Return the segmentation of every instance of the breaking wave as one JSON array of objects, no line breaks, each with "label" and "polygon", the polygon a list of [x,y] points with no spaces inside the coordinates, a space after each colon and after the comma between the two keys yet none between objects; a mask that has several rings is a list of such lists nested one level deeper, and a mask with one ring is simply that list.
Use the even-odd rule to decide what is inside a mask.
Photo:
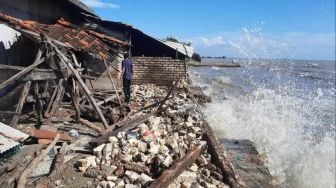
[{"label": "breaking wave", "polygon": [[[307,80],[287,71],[280,67],[271,68],[259,63],[252,66],[247,65],[238,69],[230,69],[212,70],[204,68],[195,68],[191,70],[192,80],[203,88],[205,92],[213,98],[213,102],[209,104],[203,109],[208,121],[216,131],[219,137],[239,139],[251,139],[255,144],[257,149],[261,155],[266,156],[266,164],[272,174],[277,180],[280,187],[319,187],[323,188],[335,186],[335,77],[331,76],[328,82],[324,83],[320,80]],[[207,74],[210,70],[212,74]]]}]

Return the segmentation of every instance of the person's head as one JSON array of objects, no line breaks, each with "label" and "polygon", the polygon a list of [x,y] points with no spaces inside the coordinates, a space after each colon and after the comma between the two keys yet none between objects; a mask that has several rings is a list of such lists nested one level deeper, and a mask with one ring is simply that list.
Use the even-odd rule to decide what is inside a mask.
[{"label": "person's head", "polygon": [[124,59],[128,58],[129,56],[129,54],[127,53],[124,54]]}]

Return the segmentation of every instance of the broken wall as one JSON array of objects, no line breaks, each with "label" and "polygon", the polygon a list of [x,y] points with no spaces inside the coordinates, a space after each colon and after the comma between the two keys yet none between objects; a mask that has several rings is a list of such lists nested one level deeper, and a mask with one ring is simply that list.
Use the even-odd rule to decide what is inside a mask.
[{"label": "broken wall", "polygon": [[186,79],[186,70],[187,72],[186,62],[183,60],[159,57],[133,57],[132,59],[133,63],[133,67],[134,71],[132,84],[154,84],[158,86],[171,86],[172,82],[180,78],[182,79]]}]

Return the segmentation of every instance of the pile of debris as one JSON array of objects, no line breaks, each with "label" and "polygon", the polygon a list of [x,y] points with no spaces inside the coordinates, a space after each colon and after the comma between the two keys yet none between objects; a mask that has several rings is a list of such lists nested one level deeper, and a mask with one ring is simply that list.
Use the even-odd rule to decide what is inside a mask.
[{"label": "pile of debris", "polygon": [[[211,162],[211,155],[207,150],[207,143],[202,139],[204,132],[203,126],[204,122],[201,115],[197,110],[196,104],[184,93],[177,93],[162,106],[167,109],[160,116],[155,114],[148,116],[148,120],[127,131],[118,131],[118,129],[106,140],[102,141],[100,145],[93,149],[93,154],[77,161],[76,167],[87,176],[97,179],[98,187],[148,187],[146,186],[155,187],[167,186],[174,187],[189,187],[193,186],[206,187],[227,187],[223,182],[223,176],[221,170]],[[164,96],[165,91],[149,86],[135,86],[134,97],[136,103],[140,103],[148,98],[158,95]],[[146,113],[140,112],[137,117],[146,117]]]},{"label": "pile of debris", "polygon": [[[94,187],[195,187],[227,187],[229,183],[233,186],[237,178],[232,170],[231,173],[223,172],[225,159],[219,158],[222,154],[220,149],[214,149],[218,143],[199,111],[192,94],[186,92],[186,83],[181,81],[175,83],[168,92],[153,85],[134,85],[132,94],[133,99],[130,105],[124,108],[129,108],[126,117],[101,132],[101,136],[94,138],[75,135],[68,139],[67,134],[57,130],[49,137],[54,139],[45,150],[35,158],[31,157],[26,163],[26,168],[22,167],[23,175],[16,174],[18,181],[18,185],[25,185],[30,187],[73,186],[75,177],[62,177],[62,172],[66,169],[72,168],[75,174],[89,178],[88,183],[81,186]],[[48,158],[49,163],[44,174],[40,172],[41,165],[37,169],[38,163],[46,163],[41,159]],[[74,129],[77,125],[63,122],[63,124],[54,126],[64,128],[64,124]],[[10,168],[11,164],[7,163],[3,171],[12,176]],[[54,146],[60,141],[64,143],[60,146]],[[8,175],[1,176],[2,181]],[[103,130],[100,126],[90,123],[99,128]],[[72,141],[69,146],[65,143]],[[31,172],[35,176],[28,176]]]}]

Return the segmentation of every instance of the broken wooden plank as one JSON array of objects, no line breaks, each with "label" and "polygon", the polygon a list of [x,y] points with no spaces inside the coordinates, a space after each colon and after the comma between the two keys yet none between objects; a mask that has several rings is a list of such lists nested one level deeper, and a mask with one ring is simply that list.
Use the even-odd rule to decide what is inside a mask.
[{"label": "broken wooden plank", "polygon": [[146,121],[151,117],[154,115],[152,114],[145,114],[147,115],[137,117],[130,120],[124,120],[113,125],[110,127],[122,126],[114,131],[111,127],[107,130],[105,130],[104,134],[100,137],[92,140],[91,142],[101,144],[107,142],[110,136],[115,136],[120,132],[126,132],[132,129],[133,129],[142,123]]},{"label": "broken wooden plank", "polygon": [[34,63],[22,70],[8,79],[2,83],[0,85],[0,90],[12,83],[18,80],[23,76],[31,71],[36,67],[42,63],[50,56],[55,53],[52,52],[50,53],[45,57],[41,58],[42,54],[42,52],[40,49],[38,52],[35,60]]},{"label": "broken wooden plank", "polygon": [[21,114],[22,109],[27,96],[29,93],[30,88],[31,84],[31,81],[28,81],[25,85],[23,89],[17,105],[16,111],[15,111],[16,113],[13,118],[10,124],[12,127],[16,127],[18,120]]},{"label": "broken wooden plank", "polygon": [[50,43],[51,46],[53,46],[57,54],[59,55],[61,59],[67,66],[71,71],[78,82],[83,89],[86,95],[90,102],[94,107],[97,113],[106,129],[109,127],[109,126],[101,110],[92,96],[91,92],[90,91],[82,79],[78,72],[73,66],[68,59],[54,44]]},{"label": "broken wooden plank", "polygon": [[89,121],[82,118],[80,118],[80,123],[81,123],[94,130],[100,133],[103,133],[104,132],[101,128],[94,124],[90,122]]},{"label": "broken wooden plank", "polygon": [[58,82],[58,84],[54,90],[52,95],[50,99],[47,107],[44,114],[46,118],[47,117],[50,117],[50,112],[51,108],[54,103],[55,99],[59,89],[62,87],[64,79],[60,79]]},{"label": "broken wooden plank", "polygon": [[40,155],[33,159],[26,169],[23,171],[17,183],[17,188],[24,188],[27,180],[26,180],[28,175],[32,172],[32,171],[42,159],[46,157],[46,156],[53,148],[59,139],[61,135],[57,134],[53,141],[46,149],[42,151]]},{"label": "broken wooden plank", "polygon": [[68,149],[68,147],[67,143],[63,143],[61,148],[59,152],[57,153],[50,169],[50,171],[51,171],[49,175],[51,183],[55,181],[54,177],[56,177],[61,174],[63,170],[63,166],[65,161],[64,157]]},{"label": "broken wooden plank", "polygon": [[51,131],[43,130],[42,130],[37,129],[32,131],[31,136],[35,137],[39,139],[53,139],[57,136],[55,135],[59,135],[61,137],[58,139],[65,141],[70,141],[72,140],[70,136],[68,134],[64,133],[60,133]]},{"label": "broken wooden plank", "polygon": [[188,167],[192,165],[201,154],[205,148],[206,144],[207,143],[203,141],[199,145],[192,147],[184,157],[175,161],[171,167],[163,172],[160,177],[150,184],[149,188],[157,188],[168,187],[174,180],[176,178],[185,171]]},{"label": "broken wooden plank", "polygon": [[116,94],[119,104],[122,110],[123,108],[123,107],[119,94],[117,90],[114,82],[110,71],[105,59],[104,58],[104,62],[106,69],[106,70],[108,74],[108,76],[110,80]]},{"label": "broken wooden plank", "polygon": [[208,147],[208,151],[211,155],[212,162],[221,169],[221,170],[223,174],[223,181],[231,187],[233,188],[242,187],[239,177],[237,173],[235,173],[233,166],[229,160],[223,155],[224,152],[221,147],[219,143],[217,138],[216,138],[212,128],[207,124],[209,123],[204,123],[205,134],[204,132],[203,137],[203,138],[207,143]]}]

